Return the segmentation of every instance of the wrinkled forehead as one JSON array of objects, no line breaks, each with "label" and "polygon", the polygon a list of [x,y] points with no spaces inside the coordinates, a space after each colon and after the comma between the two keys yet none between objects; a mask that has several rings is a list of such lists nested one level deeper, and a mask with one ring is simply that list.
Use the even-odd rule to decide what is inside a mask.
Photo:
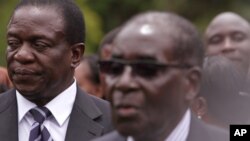
[{"label": "wrinkled forehead", "polygon": [[154,24],[146,23],[144,24],[138,23],[134,24],[131,24],[127,26],[119,33],[114,41],[112,52],[113,55],[119,55],[124,57],[149,56],[162,59],[165,58],[169,59],[172,57],[171,54],[173,47],[175,46],[174,41],[171,35],[172,29],[167,27],[163,27],[158,24]]},{"label": "wrinkled forehead", "polygon": [[60,12],[57,11],[57,9],[50,6],[40,7],[28,5],[28,6],[21,7],[15,10],[15,11],[12,16],[8,25],[8,31],[12,31],[14,29],[22,30],[25,28],[30,28],[35,26],[37,29],[38,30],[42,28],[49,28],[47,29],[51,31],[62,32],[63,34],[64,30],[64,20]]},{"label": "wrinkled forehead", "polygon": [[18,7],[14,12],[10,21],[11,22],[14,17],[17,18],[21,17],[32,18],[39,21],[39,18],[40,20],[42,16],[44,18],[48,18],[47,21],[49,22],[55,20],[50,18],[53,16],[57,19],[60,19],[63,25],[64,22],[63,13],[61,9],[58,6],[54,5],[37,5],[39,6],[33,5],[26,5],[24,6]]}]

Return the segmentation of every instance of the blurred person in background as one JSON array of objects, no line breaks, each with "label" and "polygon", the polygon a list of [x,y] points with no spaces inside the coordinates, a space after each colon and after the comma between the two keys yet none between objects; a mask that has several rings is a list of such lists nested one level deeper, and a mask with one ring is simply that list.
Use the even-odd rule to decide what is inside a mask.
[{"label": "blurred person in background", "polygon": [[94,141],[165,141],[169,140],[178,141],[228,141],[228,134],[223,130],[217,127],[205,124],[192,115],[189,108],[191,102],[199,92],[201,76],[201,70],[204,52],[202,42],[196,29],[190,22],[183,18],[172,13],[162,12],[147,12],[138,15],[129,20],[123,27],[114,40],[112,45],[110,59],[100,61],[100,69],[105,75],[105,80],[107,85],[108,99],[112,105],[113,121],[116,131],[110,133]]},{"label": "blurred person in background", "polygon": [[[245,76],[245,78],[247,78],[250,60],[250,25],[248,21],[239,15],[235,13],[231,12],[225,12],[218,14],[210,23],[205,32],[205,44],[206,52],[207,56],[220,55],[224,56],[233,62],[233,63],[238,69],[238,71],[241,71]],[[239,92],[240,95],[250,95],[249,93],[250,80],[245,79],[245,82],[242,83],[243,87],[242,88]]]},{"label": "blurred person in background", "polygon": [[[120,31],[122,27],[123,26],[118,26],[120,27],[117,27],[112,30],[105,35],[101,41],[101,44],[100,42],[98,53],[100,61],[101,60],[106,60],[110,58],[110,54],[113,42],[115,38]],[[105,80],[105,74],[100,71],[100,78],[103,96],[103,99],[107,99],[106,85]]]},{"label": "blurred person in background", "polygon": [[117,27],[108,32],[103,38],[100,43],[98,52],[99,56],[100,59],[103,60],[105,59],[109,59],[110,55],[110,51],[114,40],[117,35],[120,31],[122,27],[123,26],[118,26],[120,27]]},{"label": "blurred person in background", "polygon": [[220,56],[211,56],[206,58],[203,65],[201,89],[199,94],[192,104],[192,109],[199,119],[211,124],[228,129],[230,124],[246,124],[250,116],[249,108],[250,106],[250,97],[244,96],[239,94],[239,90],[241,90],[243,86],[245,78],[244,76],[232,62],[223,56],[219,55]]},{"label": "blurred person in background", "polygon": [[81,89],[85,90],[87,93],[91,94],[100,98],[103,98],[103,94],[100,79],[100,73],[98,63],[99,60],[97,55],[91,55],[87,56],[83,56],[83,59],[82,57],[81,62],[75,71],[75,77],[77,82]]},{"label": "blurred person in background", "polygon": [[218,14],[210,23],[205,32],[205,42],[206,54],[207,56],[216,55],[222,55],[229,59],[230,60],[245,74],[247,74],[249,66],[250,61],[250,25],[248,21],[239,15],[235,13],[231,12],[225,12]]},{"label": "blurred person in background", "polygon": [[0,67],[0,93],[7,91],[8,89],[12,88],[12,84],[10,80],[8,75],[7,70],[5,67]]}]

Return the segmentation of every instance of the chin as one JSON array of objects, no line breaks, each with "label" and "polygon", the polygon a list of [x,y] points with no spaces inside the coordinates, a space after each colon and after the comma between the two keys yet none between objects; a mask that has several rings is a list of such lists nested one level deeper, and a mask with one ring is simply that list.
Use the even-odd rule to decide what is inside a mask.
[{"label": "chin", "polygon": [[20,91],[20,95],[21,93],[24,97],[29,98],[35,97],[39,97],[40,94],[38,93],[41,93],[37,88],[33,87],[22,87],[24,86],[21,87],[17,85],[17,86],[14,87],[18,90],[19,93]]},{"label": "chin", "polygon": [[115,127],[121,135],[126,136],[136,136],[142,133],[143,132],[143,128],[141,128],[139,121],[133,120],[120,120],[115,123]]}]

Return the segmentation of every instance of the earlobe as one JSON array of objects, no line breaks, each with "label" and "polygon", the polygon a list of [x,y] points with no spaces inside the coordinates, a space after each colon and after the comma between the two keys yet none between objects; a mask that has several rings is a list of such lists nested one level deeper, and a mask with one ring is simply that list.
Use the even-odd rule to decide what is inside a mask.
[{"label": "earlobe", "polygon": [[199,96],[197,97],[193,100],[191,104],[191,108],[192,110],[199,119],[201,119],[206,115],[207,111],[207,103],[205,99],[206,98],[201,97],[203,96]]},{"label": "earlobe", "polygon": [[72,58],[71,66],[72,68],[76,68],[80,63],[82,57],[84,53],[85,47],[84,43],[77,43],[71,46]]}]

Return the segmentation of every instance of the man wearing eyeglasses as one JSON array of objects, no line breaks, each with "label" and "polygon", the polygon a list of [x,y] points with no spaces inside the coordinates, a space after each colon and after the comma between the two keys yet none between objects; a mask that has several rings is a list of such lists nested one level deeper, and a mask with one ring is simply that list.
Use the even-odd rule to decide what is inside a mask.
[{"label": "man wearing eyeglasses", "polygon": [[202,141],[228,141],[228,134],[221,129],[207,125],[192,116],[189,107],[190,102],[195,97],[199,90],[201,75],[200,71],[203,60],[203,47],[198,34],[194,26],[186,20],[174,14],[162,12],[149,12],[138,15],[127,22],[117,36],[114,41],[111,51],[111,59],[107,61],[99,61],[102,73],[106,73],[106,78],[108,97],[112,104],[113,120],[116,129],[117,130],[96,141]]}]

